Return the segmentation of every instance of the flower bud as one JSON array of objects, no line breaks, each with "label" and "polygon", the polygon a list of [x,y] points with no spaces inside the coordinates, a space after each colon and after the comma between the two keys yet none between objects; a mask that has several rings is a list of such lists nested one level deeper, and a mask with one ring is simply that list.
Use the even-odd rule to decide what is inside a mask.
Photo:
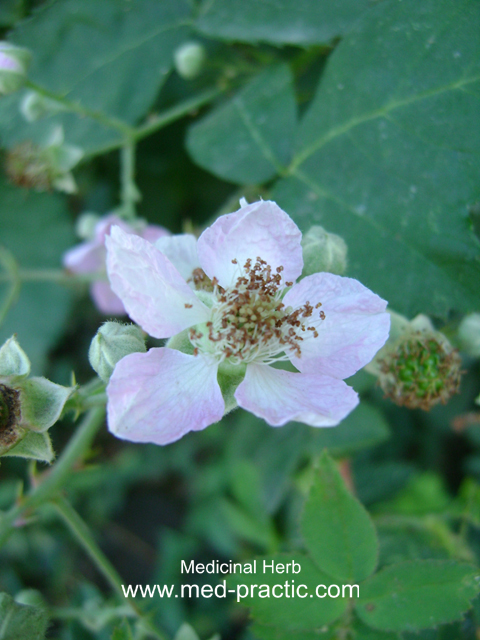
[{"label": "flower bud", "polygon": [[458,331],[458,336],[461,348],[467,355],[474,357],[480,357],[480,313],[474,313],[464,317],[460,324]]},{"label": "flower bud", "polygon": [[75,230],[78,237],[84,240],[92,240],[95,236],[96,226],[100,220],[100,216],[92,212],[83,212],[79,217],[75,225]]},{"label": "flower bud", "polygon": [[339,236],[335,234],[327,233],[320,225],[313,225],[307,233],[302,237],[302,244],[304,265],[302,277],[320,272],[329,272],[337,275],[341,275],[345,272],[347,264],[347,246],[344,240]]},{"label": "flower bud", "polygon": [[445,404],[459,389],[461,377],[461,359],[458,353],[443,334],[427,327],[415,330],[414,320],[407,331],[398,338],[396,342],[387,349],[378,361],[380,370],[379,383],[386,396],[399,405],[413,409],[420,408],[427,411],[438,403]]},{"label": "flower bud", "polygon": [[206,59],[206,55],[205,48],[200,43],[191,41],[183,44],[174,52],[174,62],[176,71],[183,79],[188,80],[192,79],[198,76],[201,71]]},{"label": "flower bud", "polygon": [[36,91],[28,91],[21,100],[20,105],[20,111],[27,122],[33,122],[50,115],[53,115],[66,110],[65,106],[59,102],[42,95]]},{"label": "flower bud", "polygon": [[0,95],[3,95],[15,92],[25,84],[26,78],[26,72],[30,58],[30,51],[16,46],[4,41],[0,41]]},{"label": "flower bud", "polygon": [[50,462],[54,456],[47,430],[59,419],[66,401],[74,390],[54,383],[42,377],[28,378],[31,363],[13,336],[0,348],[0,455],[13,455]]},{"label": "flower bud", "polygon": [[89,360],[92,367],[101,379],[107,384],[117,362],[129,354],[139,352],[146,352],[144,333],[137,325],[131,324],[126,325],[116,322],[106,322],[98,331],[91,343],[89,351]]}]

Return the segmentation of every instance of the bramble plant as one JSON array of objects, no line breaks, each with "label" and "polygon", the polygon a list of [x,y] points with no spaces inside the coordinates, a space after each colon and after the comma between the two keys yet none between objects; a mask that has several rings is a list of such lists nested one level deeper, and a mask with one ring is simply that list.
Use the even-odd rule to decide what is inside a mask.
[{"label": "bramble plant", "polygon": [[480,6],[477,0],[338,0],[281,0],[271,4],[256,0],[4,0],[0,5],[0,137],[3,152],[0,199],[0,640],[476,640],[480,635],[480,289],[480,147],[478,111],[480,76]]}]

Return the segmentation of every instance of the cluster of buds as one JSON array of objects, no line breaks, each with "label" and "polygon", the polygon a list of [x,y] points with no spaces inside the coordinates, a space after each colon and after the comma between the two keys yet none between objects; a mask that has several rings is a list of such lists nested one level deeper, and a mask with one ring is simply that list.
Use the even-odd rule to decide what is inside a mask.
[{"label": "cluster of buds", "polygon": [[82,159],[83,153],[80,148],[64,143],[63,127],[56,127],[43,146],[36,145],[29,141],[21,143],[9,151],[6,156],[6,171],[10,180],[18,186],[34,189],[38,191],[46,191],[55,189],[69,193],[73,193],[77,190],[75,182],[70,170]]},{"label": "cluster of buds", "polygon": [[4,41],[0,41],[0,95],[5,95],[17,91],[25,84],[26,78],[26,73],[31,56],[29,51]]},{"label": "cluster of buds", "polygon": [[47,431],[61,416],[64,406],[74,389],[56,384],[42,377],[29,377],[31,363],[13,335],[0,349],[0,455],[18,456],[51,462],[53,458],[53,452]]},{"label": "cluster of buds", "polygon": [[424,316],[419,316],[409,323],[405,321],[398,337],[384,347],[378,355],[375,362],[379,374],[378,381],[386,396],[398,405],[413,409],[419,408],[427,411],[437,404],[445,404],[454,394],[458,393],[461,379],[461,357],[442,333],[434,329],[429,319]]}]

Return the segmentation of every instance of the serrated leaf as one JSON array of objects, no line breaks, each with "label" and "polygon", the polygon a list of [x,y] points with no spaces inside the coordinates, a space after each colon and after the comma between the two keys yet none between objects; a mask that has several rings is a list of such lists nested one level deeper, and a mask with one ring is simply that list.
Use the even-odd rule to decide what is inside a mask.
[{"label": "serrated leaf", "polygon": [[96,0],[59,0],[53,5],[48,5],[40,9],[27,21],[22,22],[10,35],[14,43],[28,48],[34,53],[29,73],[32,81],[74,102],[78,102],[89,109],[112,115],[132,123],[145,114],[172,67],[174,50],[187,36],[186,26],[190,15],[190,6],[186,0],[138,0],[133,4],[128,0],[104,0],[100,3]]},{"label": "serrated leaf", "polygon": [[292,176],[277,186],[273,197],[306,231],[311,224],[319,224],[345,238],[349,249],[349,273],[386,298],[394,309],[413,317],[418,311],[444,316],[451,307],[467,312],[479,306],[480,245],[469,225],[468,208],[479,199],[478,185],[480,134],[478,115],[478,93],[480,85],[480,4],[466,0],[452,3],[447,0],[385,0],[368,13],[340,44],[329,59],[315,99],[299,129],[298,149],[290,170]]},{"label": "serrated leaf", "polygon": [[272,3],[255,0],[204,0],[197,23],[199,30],[211,37],[254,43],[260,41],[276,44],[295,44],[302,45],[328,42],[333,38],[346,32],[360,15],[371,5],[367,0],[342,0],[342,2],[331,2],[331,0],[282,0]]},{"label": "serrated leaf", "polygon": [[[243,604],[251,608],[252,617],[258,624],[296,632],[313,630],[328,624],[342,615],[347,607],[347,599],[341,597],[316,597],[317,585],[324,585],[327,589],[333,582],[332,578],[321,572],[307,556],[298,553],[289,555],[283,554],[259,558],[256,560],[257,573],[231,574],[228,580],[228,588],[240,588],[239,594],[245,596],[238,600]],[[271,572],[269,568],[263,572],[264,561],[269,565],[272,561],[276,566],[294,562],[301,567],[300,572],[293,574],[291,566],[289,572]],[[295,597],[286,597],[285,581],[289,583],[289,593],[291,594],[291,581],[294,579]],[[272,596],[272,589],[277,584],[276,596]],[[323,588],[319,590],[321,596],[327,592]],[[251,590],[251,585],[257,585],[257,589]],[[283,597],[278,597],[281,591]]]},{"label": "serrated leaf", "polygon": [[[72,227],[67,215],[65,198],[55,194],[42,194],[28,191],[11,186],[0,180],[0,223],[2,231],[2,242],[13,255],[21,269],[61,269],[61,257],[63,252],[75,243]],[[44,366],[47,352],[57,339],[67,317],[71,300],[71,292],[56,283],[41,280],[22,283],[18,301],[12,306],[0,328],[0,345],[13,334],[17,334],[18,341],[32,363],[32,371],[39,374]],[[9,285],[9,281],[0,282],[0,299]]]},{"label": "serrated leaf", "polygon": [[470,607],[470,601],[480,592],[480,577],[477,570],[471,565],[439,560],[419,560],[390,566],[368,579],[360,588],[360,597],[355,606],[357,614],[367,624],[378,629],[388,631],[413,631],[432,627],[460,619],[465,611]]},{"label": "serrated leaf", "polygon": [[325,451],[320,459],[311,490],[305,506],[301,528],[308,552],[319,568],[339,580],[357,583],[370,575],[375,568],[378,557],[378,543],[374,526],[367,512],[347,488],[333,461]]},{"label": "serrated leaf", "polygon": [[292,77],[287,65],[281,64],[266,70],[252,80],[230,100],[215,109],[204,118],[190,128],[187,140],[187,147],[190,154],[197,163],[216,175],[229,181],[241,184],[249,183],[258,184],[270,179],[283,170],[291,158],[296,125],[296,109]]},{"label": "serrated leaf", "polygon": [[12,597],[5,593],[0,593],[0,640],[44,640],[46,631],[48,624],[48,616],[45,609],[16,603]]}]

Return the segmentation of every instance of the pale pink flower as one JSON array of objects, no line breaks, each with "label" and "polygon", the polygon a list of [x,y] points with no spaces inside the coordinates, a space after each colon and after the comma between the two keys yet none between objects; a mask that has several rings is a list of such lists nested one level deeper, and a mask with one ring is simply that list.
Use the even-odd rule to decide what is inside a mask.
[{"label": "pale pink flower", "polygon": [[162,236],[170,235],[168,231],[162,227],[154,225],[145,225],[137,230],[113,213],[99,219],[96,225],[91,239],[76,246],[66,252],[63,257],[63,265],[71,272],[81,274],[92,274],[99,277],[91,283],[90,289],[91,296],[98,310],[105,314],[121,315],[126,313],[123,303],[112,290],[106,274],[106,258],[105,239],[110,233],[112,226],[118,226],[127,234],[135,234],[152,243]]},{"label": "pale pink flower", "polygon": [[[237,404],[277,427],[293,420],[319,427],[337,425],[358,403],[357,393],[342,381],[369,362],[387,339],[390,321],[385,309],[387,303],[355,280],[326,273],[312,274],[293,284],[302,271],[301,233],[291,218],[273,202],[261,201],[248,205],[244,202],[239,211],[221,217],[196,240],[190,235],[163,237],[154,245],[115,226],[107,240],[107,268],[113,291],[121,298],[130,317],[148,333],[158,339],[177,335],[167,346],[129,355],[118,362],[107,387],[109,428],[115,435],[126,440],[164,444],[177,440],[189,431],[200,430],[221,419],[225,411],[225,391],[229,381]],[[282,370],[271,365],[289,360],[298,371]]]}]

